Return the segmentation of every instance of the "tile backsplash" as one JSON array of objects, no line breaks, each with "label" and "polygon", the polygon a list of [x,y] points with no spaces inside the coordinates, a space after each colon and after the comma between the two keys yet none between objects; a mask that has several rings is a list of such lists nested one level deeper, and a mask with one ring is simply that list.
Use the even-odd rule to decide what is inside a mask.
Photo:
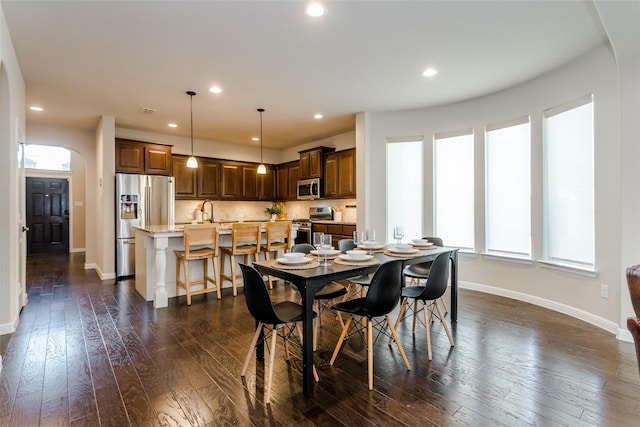
[{"label": "tile backsplash", "polygon": [[[212,201],[213,209],[213,217],[214,221],[261,221],[268,220],[269,216],[265,211],[266,208],[272,206],[272,202],[238,201]],[[285,202],[284,207],[287,219],[300,219],[309,218],[309,207],[324,206],[341,209],[343,222],[356,222],[356,203],[355,199],[335,199],[333,200],[299,201],[291,201]],[[178,224],[190,223],[194,218],[194,212],[203,201],[191,200],[175,200],[175,222]],[[204,208],[210,214],[211,206],[208,202]]]}]

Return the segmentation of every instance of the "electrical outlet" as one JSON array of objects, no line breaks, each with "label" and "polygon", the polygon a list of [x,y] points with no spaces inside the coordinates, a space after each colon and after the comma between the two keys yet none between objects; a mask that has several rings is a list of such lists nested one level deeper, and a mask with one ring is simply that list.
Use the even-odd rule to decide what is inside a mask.
[{"label": "electrical outlet", "polygon": [[604,284],[601,284],[600,287],[600,293],[602,298],[608,298],[609,296],[609,292],[608,285]]}]

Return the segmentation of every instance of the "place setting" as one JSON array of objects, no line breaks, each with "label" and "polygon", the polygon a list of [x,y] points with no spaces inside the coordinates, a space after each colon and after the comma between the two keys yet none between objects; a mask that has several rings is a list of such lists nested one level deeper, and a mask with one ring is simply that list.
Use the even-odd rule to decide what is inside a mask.
[{"label": "place setting", "polygon": [[368,230],[364,231],[353,231],[354,240],[354,244],[360,249],[364,250],[368,253],[371,254],[375,252],[383,252],[385,248],[385,245],[376,241],[375,238],[375,230]]},{"label": "place setting", "polygon": [[[403,244],[402,239],[404,236],[404,228],[401,226],[396,226],[393,231],[394,239],[398,240],[397,241],[396,245],[386,248],[384,252],[385,255],[397,257],[414,257],[424,255],[418,248],[411,244]],[[427,246],[423,246],[425,247],[420,248],[427,248]]]},{"label": "place setting", "polygon": [[350,250],[343,254],[339,254],[334,260],[334,263],[343,265],[354,266],[367,266],[379,264],[380,261],[370,254],[363,250],[359,249],[353,249],[355,250]]},{"label": "place setting", "polygon": [[284,253],[282,258],[277,258],[275,263],[273,265],[274,268],[285,269],[290,269],[294,270],[301,269],[310,269],[318,267],[320,264],[318,261],[312,258],[308,257],[303,253]]}]

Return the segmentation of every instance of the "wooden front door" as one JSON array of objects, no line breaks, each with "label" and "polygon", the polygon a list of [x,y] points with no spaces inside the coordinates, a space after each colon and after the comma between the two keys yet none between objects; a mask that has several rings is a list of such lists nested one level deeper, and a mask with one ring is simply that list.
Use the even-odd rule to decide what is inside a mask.
[{"label": "wooden front door", "polygon": [[68,179],[26,177],[26,219],[28,228],[27,253],[31,254],[47,252],[69,252],[69,221],[68,198]]}]

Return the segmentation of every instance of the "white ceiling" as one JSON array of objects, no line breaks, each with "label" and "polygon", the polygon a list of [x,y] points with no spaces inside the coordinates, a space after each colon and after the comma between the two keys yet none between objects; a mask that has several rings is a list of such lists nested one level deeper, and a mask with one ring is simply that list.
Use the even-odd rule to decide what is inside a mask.
[{"label": "white ceiling", "polygon": [[[189,98],[184,92],[194,90],[194,138],[250,145],[252,136],[259,136],[259,116],[255,108],[264,107],[264,147],[284,148],[353,130],[355,114],[362,111],[388,111],[432,106],[480,96],[510,87],[560,66],[606,42],[604,32],[591,1],[326,1],[328,10],[324,17],[315,20],[303,14],[303,1],[1,1],[26,84],[26,104],[43,106],[44,112],[27,111],[27,120],[94,130],[101,115],[114,116],[118,127],[189,137]],[[440,73],[430,80],[420,75],[426,66],[438,67]],[[207,90],[216,83],[224,90],[216,96]],[[311,117],[318,111],[326,117],[320,121]],[[167,127],[169,121],[180,125],[176,130]],[[143,108],[156,109],[154,114],[142,113]]]}]

